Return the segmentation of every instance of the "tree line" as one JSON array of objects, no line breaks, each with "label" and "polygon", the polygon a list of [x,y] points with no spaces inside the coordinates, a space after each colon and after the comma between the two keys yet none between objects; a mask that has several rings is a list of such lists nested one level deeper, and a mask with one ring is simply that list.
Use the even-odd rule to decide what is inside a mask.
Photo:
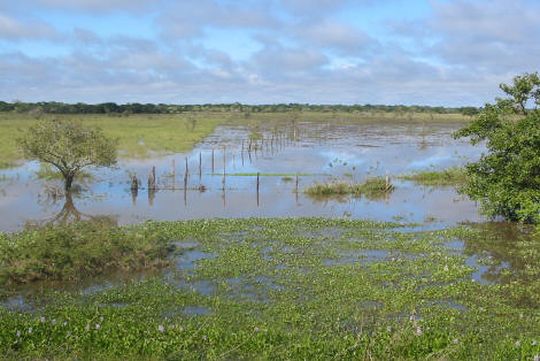
[{"label": "tree line", "polygon": [[22,102],[18,101],[10,102],[0,101],[0,112],[63,114],[174,114],[186,112],[208,111],[217,112],[268,113],[277,112],[311,111],[318,112],[346,112],[350,113],[359,112],[421,113],[453,114],[458,113],[468,115],[476,115],[481,109],[474,107],[454,107],[407,105],[338,105],[302,104],[296,103],[251,105],[238,103],[220,104],[169,104],[135,103],[119,104],[112,102],[95,104],[77,103],[73,104],[60,102]]}]

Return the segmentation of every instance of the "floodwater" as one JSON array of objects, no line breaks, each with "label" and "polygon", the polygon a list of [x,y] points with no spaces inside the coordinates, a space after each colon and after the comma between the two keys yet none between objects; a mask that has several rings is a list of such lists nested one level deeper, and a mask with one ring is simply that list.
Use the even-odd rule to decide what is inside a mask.
[{"label": "floodwater", "polygon": [[[465,140],[454,140],[451,135],[463,124],[433,123],[428,125],[415,123],[300,123],[277,127],[273,124],[263,125],[255,132],[247,126],[222,126],[188,153],[163,156],[140,160],[121,160],[115,169],[92,170],[92,178],[77,184],[80,190],[70,197],[61,196],[61,181],[37,179],[38,163],[29,162],[17,168],[0,171],[0,231],[16,231],[31,223],[110,217],[120,224],[138,223],[147,220],[172,220],[202,218],[316,216],[357,218],[418,224],[400,229],[414,231],[446,228],[465,222],[482,223],[486,220],[479,214],[478,206],[451,187],[429,187],[401,180],[396,176],[423,170],[438,170],[461,165],[479,158],[483,147],[473,147]],[[213,280],[191,279],[199,261],[215,257],[213,253],[204,252],[197,242],[179,242],[176,246],[183,250],[174,259],[172,270],[126,274],[110,274],[85,280],[73,285],[61,282],[40,282],[19,288],[0,300],[0,306],[19,312],[31,312],[41,307],[31,301],[34,295],[48,289],[66,289],[89,295],[120,285],[126,281],[159,274],[174,286],[209,296],[216,292],[217,286]],[[476,269],[470,278],[484,284],[503,283],[525,280],[529,277],[527,261],[514,249],[520,234],[513,233],[516,228],[486,223],[478,225],[484,233],[493,234],[489,242],[461,239],[446,244],[450,250],[466,256],[466,264]],[[303,192],[305,188],[317,182],[325,182],[337,179],[359,183],[370,176],[388,176],[396,189],[385,198],[377,199],[347,197],[312,199]],[[267,293],[280,288],[264,277],[253,280],[234,278],[226,280],[231,297],[266,302],[268,295],[255,293],[254,285],[262,284]],[[366,263],[383,261],[395,255],[389,250],[365,250],[360,253],[343,254],[339,260],[329,260],[326,265],[354,262]],[[170,311],[198,317],[213,311],[200,305]],[[146,186],[151,167],[155,167],[158,191],[149,191]],[[142,188],[134,192],[129,188],[132,174],[139,178]],[[257,188],[257,171],[261,174]],[[461,307],[450,302],[448,307]]]},{"label": "floodwater", "polygon": [[[100,169],[92,171],[93,178],[80,183],[81,190],[70,199],[54,195],[54,190],[61,187],[60,181],[40,180],[36,174],[40,164],[29,162],[18,168],[0,171],[0,231],[16,231],[29,222],[36,223],[66,219],[87,219],[99,216],[111,216],[120,224],[138,223],[147,220],[171,220],[201,218],[313,216],[357,218],[418,223],[430,228],[439,228],[467,221],[477,222],[485,220],[479,213],[476,205],[451,187],[427,187],[398,179],[397,175],[423,170],[440,169],[461,165],[479,158],[482,148],[472,146],[465,140],[456,140],[450,135],[463,124],[442,123],[438,124],[400,123],[346,123],[301,122],[277,127],[272,124],[260,126],[256,133],[246,126],[222,126],[188,153],[163,156],[141,160],[121,160],[115,169]],[[359,182],[371,176],[389,176],[396,190],[385,199],[345,198],[312,199],[302,191],[312,184],[336,179]],[[155,192],[146,189],[148,175],[155,165],[158,188]],[[144,188],[135,193],[130,190],[130,177],[135,174]],[[257,188],[257,172],[262,174]],[[187,181],[185,176],[186,158],[188,169]]]}]

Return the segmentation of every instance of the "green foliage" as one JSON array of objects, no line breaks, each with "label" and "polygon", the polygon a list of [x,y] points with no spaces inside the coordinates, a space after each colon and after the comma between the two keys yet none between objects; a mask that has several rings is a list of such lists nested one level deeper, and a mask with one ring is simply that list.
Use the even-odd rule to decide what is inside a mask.
[{"label": "green foliage", "polygon": [[287,104],[274,104],[252,105],[238,103],[220,104],[187,104],[183,105],[173,104],[142,104],[138,103],[118,104],[112,102],[97,104],[88,104],[80,103],[72,104],[57,102],[45,102],[31,103],[17,102],[11,103],[0,101],[0,112],[9,112],[43,114],[105,114],[118,115],[141,114],[175,114],[187,112],[198,112],[205,111],[242,113],[244,118],[250,118],[253,113],[291,112],[296,113],[304,111],[323,112],[368,112],[377,111],[403,113],[427,113],[442,114],[470,112],[477,108],[471,107],[451,108],[414,105],[409,106],[401,105],[373,105],[369,104],[363,105],[358,104],[350,105],[333,104],[333,105],[291,103]]},{"label": "green foliage", "polygon": [[540,112],[537,108],[540,104],[540,79],[537,73],[533,73],[515,77],[512,85],[501,84],[501,88],[509,97],[504,99],[498,99],[494,105],[488,104],[472,123],[455,134],[456,138],[469,136],[473,144],[485,141],[488,151],[478,162],[467,165],[468,181],[462,190],[473,199],[480,201],[483,211],[490,216],[502,216],[509,220],[530,223],[540,223]]},{"label": "green foliage", "polygon": [[[40,168],[36,171],[36,175],[39,179],[50,180],[63,179],[62,174],[56,171],[50,164],[46,163],[41,163]],[[90,179],[93,177],[89,172],[81,171],[76,175],[76,179]]]},{"label": "green foliage", "polygon": [[48,225],[40,227],[31,227],[21,232],[13,234],[1,234],[0,239],[0,282],[21,283],[43,279],[54,280],[74,280],[112,270],[131,270],[152,267],[166,263],[168,243],[164,238],[142,227],[135,229],[117,227],[108,220],[79,222],[66,225]]},{"label": "green foliage", "polygon": [[408,180],[422,185],[431,186],[455,186],[460,185],[466,182],[466,174],[465,169],[461,168],[450,168],[439,171],[425,171],[399,176],[400,179]]},{"label": "green foliage", "polygon": [[[45,290],[28,297],[21,293],[27,309],[0,307],[0,353],[3,359],[106,360],[449,360],[533,360],[540,352],[540,292],[538,239],[518,238],[516,242],[495,242],[498,237],[506,238],[506,229],[496,237],[486,230],[467,227],[425,232],[409,227],[404,232],[395,224],[341,219],[286,218],[282,219],[223,219],[174,222],[151,222],[126,229],[152,239],[169,239],[183,249],[163,273],[125,282],[112,280],[75,290]],[[476,269],[467,263],[468,255],[476,255],[483,264],[489,264],[491,285],[471,281]],[[463,242],[464,254],[446,245],[457,241]],[[94,231],[79,229],[81,234]]]},{"label": "green foliage", "polygon": [[74,177],[78,175],[80,171],[90,166],[107,167],[116,163],[116,142],[104,136],[100,129],[87,127],[79,123],[60,120],[40,120],[30,127],[19,141],[21,150],[28,159],[34,159],[54,166],[64,177],[66,191],[70,191]]}]

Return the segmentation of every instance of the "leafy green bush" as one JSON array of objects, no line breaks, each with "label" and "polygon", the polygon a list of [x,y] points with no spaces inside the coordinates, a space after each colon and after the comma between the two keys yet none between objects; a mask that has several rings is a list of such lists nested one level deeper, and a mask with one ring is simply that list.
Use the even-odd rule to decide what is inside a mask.
[{"label": "leafy green bush", "polygon": [[527,223],[540,223],[540,112],[537,108],[540,104],[540,78],[537,73],[514,77],[512,85],[501,84],[501,89],[509,96],[504,99],[496,99],[495,105],[487,104],[475,120],[455,134],[456,137],[470,137],[473,144],[485,141],[488,153],[483,155],[478,162],[468,164],[466,171],[469,178],[462,190],[473,199],[479,201],[484,212],[490,216],[502,216],[509,220]]},{"label": "leafy green bush", "polygon": [[80,222],[64,225],[50,225],[29,228],[21,232],[12,234],[0,234],[0,283],[23,283],[31,281],[44,279],[59,280],[73,280],[115,269],[126,270],[142,269],[161,265],[165,263],[168,250],[168,241],[162,236],[144,226],[136,227],[118,227],[105,220]]}]

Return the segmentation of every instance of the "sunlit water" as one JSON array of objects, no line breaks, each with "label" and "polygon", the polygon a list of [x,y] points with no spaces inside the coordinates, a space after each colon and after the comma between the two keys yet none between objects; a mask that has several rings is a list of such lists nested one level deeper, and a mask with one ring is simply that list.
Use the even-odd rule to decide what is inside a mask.
[{"label": "sunlit water", "polygon": [[[406,181],[401,181],[395,176],[418,171],[458,166],[478,158],[482,149],[471,145],[464,140],[454,140],[451,135],[461,124],[408,124],[404,123],[336,124],[309,122],[278,129],[271,127],[260,129],[258,140],[250,143],[250,130],[246,127],[222,126],[187,154],[177,154],[142,160],[122,160],[115,169],[93,170],[93,180],[82,183],[82,190],[73,199],[73,207],[65,207],[65,199],[52,198],[48,189],[61,186],[60,182],[39,180],[36,175],[39,165],[34,162],[27,163],[19,168],[0,171],[0,230],[13,231],[22,228],[26,222],[43,222],[60,217],[79,217],[83,219],[103,215],[112,216],[121,224],[137,223],[146,220],[171,220],[201,218],[314,216],[363,218],[387,221],[413,222],[436,228],[455,224],[465,221],[482,221],[476,205],[451,187],[425,187]],[[363,198],[313,199],[304,194],[303,190],[313,183],[339,179],[354,182],[376,175],[389,177],[397,189],[385,199],[373,200]],[[156,167],[159,191],[150,193],[146,188],[147,178],[152,166]],[[136,195],[130,191],[130,174],[137,174],[143,188]],[[255,176],[239,176],[234,173],[262,173],[258,192]],[[186,157],[189,171],[186,190],[184,186]],[[282,175],[264,176],[269,173]],[[212,170],[212,151],[214,159]]]}]

